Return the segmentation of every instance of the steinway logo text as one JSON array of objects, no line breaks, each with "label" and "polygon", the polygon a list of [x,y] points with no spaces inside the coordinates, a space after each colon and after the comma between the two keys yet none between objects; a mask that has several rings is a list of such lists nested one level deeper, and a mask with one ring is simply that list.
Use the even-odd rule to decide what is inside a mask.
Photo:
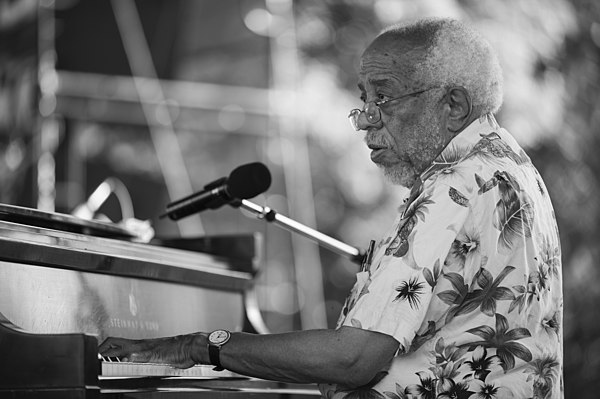
[{"label": "steinway logo text", "polygon": [[110,329],[111,328],[132,329],[136,330],[151,331],[159,331],[159,323],[155,321],[143,320],[128,319],[114,318],[110,318],[109,325]]}]

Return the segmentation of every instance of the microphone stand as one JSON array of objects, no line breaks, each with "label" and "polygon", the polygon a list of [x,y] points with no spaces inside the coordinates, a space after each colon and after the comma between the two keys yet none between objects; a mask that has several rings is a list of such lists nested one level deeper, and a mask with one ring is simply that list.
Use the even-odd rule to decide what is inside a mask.
[{"label": "microphone stand", "polygon": [[245,199],[233,201],[230,205],[235,207],[239,207],[251,212],[256,215],[258,219],[263,219],[287,230],[302,235],[311,240],[325,247],[330,250],[348,258],[356,263],[361,264],[365,254],[361,254],[358,248],[353,247],[304,225],[285,216],[279,214],[274,210],[268,207],[263,207]]}]

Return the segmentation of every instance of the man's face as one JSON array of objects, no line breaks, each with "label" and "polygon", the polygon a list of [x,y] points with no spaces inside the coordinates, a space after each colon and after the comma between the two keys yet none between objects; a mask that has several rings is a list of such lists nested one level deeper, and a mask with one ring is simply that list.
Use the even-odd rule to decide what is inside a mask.
[{"label": "man's face", "polygon": [[[361,117],[361,128],[367,131],[365,138],[366,144],[372,149],[371,156],[372,161],[382,168],[385,174],[394,183],[410,188],[415,180],[436,157],[448,142],[447,136],[444,132],[441,114],[443,89],[436,88],[381,105],[381,122],[369,123],[363,113]],[[385,35],[375,40],[363,54],[359,78],[359,85],[363,102],[380,101],[431,88],[431,83],[415,81],[414,62],[412,58],[416,53],[408,44],[392,40]]]}]

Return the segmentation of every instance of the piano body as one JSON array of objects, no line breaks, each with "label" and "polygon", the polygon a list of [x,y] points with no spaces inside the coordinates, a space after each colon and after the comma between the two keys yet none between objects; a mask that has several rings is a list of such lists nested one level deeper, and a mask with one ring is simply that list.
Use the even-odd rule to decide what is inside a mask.
[{"label": "piano body", "polygon": [[234,331],[267,332],[254,298],[253,281],[260,262],[261,235],[256,234],[155,241],[148,244],[134,242],[128,232],[112,224],[83,220],[65,215],[0,204],[0,356],[3,361],[0,367],[0,398],[232,398],[319,397],[318,392],[313,385],[289,384],[244,377],[227,371],[216,372],[209,366],[198,366],[185,370],[177,370],[164,365],[143,365],[109,362],[98,358],[97,345],[108,336],[150,338],[223,328]]}]

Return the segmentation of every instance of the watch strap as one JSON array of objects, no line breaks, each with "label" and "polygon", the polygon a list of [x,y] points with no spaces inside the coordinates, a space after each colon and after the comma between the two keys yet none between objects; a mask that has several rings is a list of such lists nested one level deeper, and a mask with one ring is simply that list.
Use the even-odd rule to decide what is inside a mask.
[{"label": "watch strap", "polygon": [[216,371],[220,371],[224,370],[220,362],[220,346],[213,345],[209,344],[208,349],[209,359],[212,365],[217,366],[213,369]]}]

